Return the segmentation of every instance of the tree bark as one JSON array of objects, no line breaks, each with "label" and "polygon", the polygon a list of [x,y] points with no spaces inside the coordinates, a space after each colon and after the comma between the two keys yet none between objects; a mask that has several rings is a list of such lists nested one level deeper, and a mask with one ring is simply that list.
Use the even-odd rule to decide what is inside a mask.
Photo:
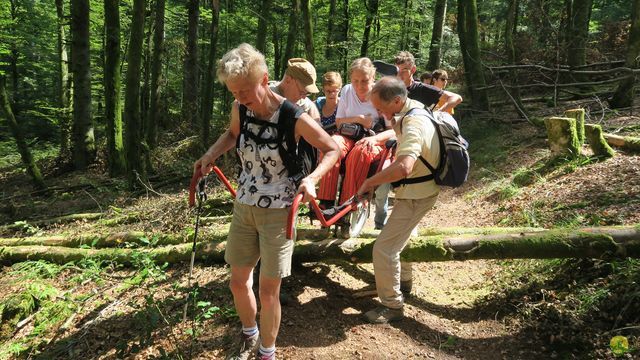
[{"label": "tree bark", "polygon": [[89,17],[90,9],[89,0],[71,0],[71,12],[72,54],[73,92],[73,161],[76,169],[84,169],[95,160],[96,153],[93,120],[91,114],[91,85],[90,62]]},{"label": "tree bark", "polygon": [[[412,240],[402,252],[400,259],[411,262],[458,261],[465,260],[531,258],[541,259],[558,258],[640,258],[640,230],[637,225],[636,226],[611,227],[540,231],[529,233],[486,235],[454,236],[423,236]],[[126,265],[130,265],[133,257],[145,252],[158,263],[187,263],[190,259],[192,245],[188,243],[175,245],[169,245],[149,250],[131,249],[80,249],[55,246],[8,246],[0,247],[0,263],[9,264],[29,260],[44,260],[61,264],[88,258],[109,260]],[[294,250],[294,262],[313,262],[337,259],[358,263],[372,262],[373,239],[356,239],[342,240],[332,239],[316,242],[298,241]],[[197,244],[196,259],[206,263],[224,263],[225,242],[202,242]]]},{"label": "tree bark", "polygon": [[[518,17],[517,19],[519,0],[510,0],[508,9],[507,18],[504,35],[505,43],[505,52],[507,55],[508,63],[515,65],[517,64],[517,58],[513,39],[516,34]],[[513,98],[517,112],[520,114],[521,118],[527,119],[529,118],[521,99],[519,88],[516,87],[510,94]],[[518,74],[516,70],[510,70],[510,78],[512,85],[518,85]]]},{"label": "tree bark", "polygon": [[23,135],[22,131],[19,126],[14,115],[9,101],[9,97],[6,90],[6,78],[0,74],[0,105],[7,121],[10,129],[16,141],[16,144],[22,160],[36,188],[40,190],[47,189],[40,171],[33,158]]},{"label": "tree bark", "polygon": [[214,87],[216,82],[215,77],[216,72],[217,50],[217,45],[219,26],[219,19],[220,5],[219,0],[212,0],[212,18],[210,34],[209,60],[205,77],[205,83],[202,104],[201,141],[205,148],[206,148],[210,142],[211,116],[213,109]]},{"label": "tree bark", "polygon": [[305,40],[305,48],[306,58],[311,64],[315,64],[315,52],[313,36],[313,20],[311,16],[311,10],[310,6],[311,0],[302,0],[302,9],[304,30]]},{"label": "tree bark", "polygon": [[285,74],[284,73],[287,67],[288,60],[292,58],[294,54],[294,49],[297,37],[298,27],[298,18],[300,6],[300,0],[292,0],[292,7],[291,11],[289,15],[289,22],[287,40],[286,45],[281,64],[281,74]]},{"label": "tree bark", "polygon": [[440,68],[442,49],[443,34],[446,16],[447,2],[446,0],[436,0],[433,11],[434,13],[433,17],[434,19],[431,42],[429,52],[429,58],[427,68],[430,71]]},{"label": "tree bark", "polygon": [[124,174],[126,169],[124,154],[124,149],[122,133],[123,129],[120,92],[121,86],[121,81],[120,68],[121,64],[119,0],[104,0],[105,32],[106,39],[105,50],[105,64],[104,75],[105,107],[107,150],[107,154],[109,173],[112,176]]},{"label": "tree bark", "polygon": [[71,152],[71,122],[70,118],[71,110],[70,108],[71,104],[72,89],[71,78],[69,75],[69,62],[67,48],[67,38],[65,30],[66,22],[63,0],[55,0],[57,19],[57,29],[58,41],[57,46],[59,66],[58,67],[58,91],[60,114],[60,158],[68,158]]},{"label": "tree bark", "polygon": [[370,37],[371,28],[378,13],[379,0],[365,0],[366,8],[366,14],[365,25],[363,34],[363,38],[360,53],[360,57],[366,57],[368,52]]},{"label": "tree bark", "polygon": [[483,90],[477,90],[486,84],[480,50],[478,31],[478,15],[477,11],[476,0],[459,0],[467,3],[464,8],[466,12],[465,17],[466,37],[465,42],[466,50],[468,53],[468,61],[469,68],[465,68],[465,72],[469,73],[472,89],[472,101],[474,108],[484,111],[489,111],[489,102],[487,92]]},{"label": "tree bark", "polygon": [[128,52],[128,65],[126,77],[125,106],[126,145],[127,169],[127,175],[129,186],[133,189],[136,185],[139,177],[142,181],[146,180],[146,170],[143,153],[147,149],[143,149],[143,133],[141,127],[140,100],[140,86],[143,39],[144,39],[144,20],[146,5],[144,0],[134,0]]},{"label": "tree bark", "polygon": [[199,71],[198,56],[197,52],[199,11],[199,0],[187,0],[188,20],[188,26],[186,44],[186,52],[184,62],[183,95],[182,104],[182,118],[185,123],[190,125],[194,130],[198,130],[198,107]]},{"label": "tree bark", "polygon": [[[634,0],[632,5],[631,14],[631,26],[629,34],[628,46],[625,65],[630,68],[640,68],[640,0]],[[629,76],[621,81],[609,103],[612,108],[621,108],[632,107],[635,92],[636,74],[630,74]]]},{"label": "tree bark", "polygon": [[147,135],[147,143],[152,150],[157,146],[158,138],[158,130],[159,126],[162,122],[163,112],[164,106],[161,101],[163,92],[163,85],[164,81],[162,72],[162,68],[164,56],[165,6],[165,0],[155,0],[155,25],[153,39],[153,47],[151,72],[150,104],[149,109]]},{"label": "tree bark", "polygon": [[[335,33],[337,30],[336,22],[331,20],[337,19],[337,0],[329,0],[329,11],[327,25],[327,33],[325,51],[325,59],[330,63],[328,64],[333,64],[336,43],[337,37]],[[330,68],[334,68],[332,65]]]},{"label": "tree bark", "polygon": [[578,140],[580,147],[584,144],[585,138],[585,119],[584,121],[585,114],[585,110],[581,108],[576,109],[570,109],[565,111],[564,116],[568,118],[572,118],[576,120],[576,132]]},{"label": "tree bark", "polygon": [[256,43],[256,49],[266,56],[266,39],[268,32],[268,28],[269,20],[271,12],[272,0],[262,0],[262,4],[260,10],[260,14],[258,19],[258,23]]},{"label": "tree bark", "polygon": [[637,137],[621,136],[610,134],[603,134],[603,135],[609,145],[617,147],[621,149],[629,152],[640,153],[640,138]]},{"label": "tree bark", "polygon": [[[569,66],[572,68],[586,64],[586,50],[589,31],[589,25],[592,3],[593,0],[574,0],[572,6],[570,21],[570,35],[567,60]],[[584,77],[579,75],[574,75],[574,78],[579,81],[584,79]]]}]

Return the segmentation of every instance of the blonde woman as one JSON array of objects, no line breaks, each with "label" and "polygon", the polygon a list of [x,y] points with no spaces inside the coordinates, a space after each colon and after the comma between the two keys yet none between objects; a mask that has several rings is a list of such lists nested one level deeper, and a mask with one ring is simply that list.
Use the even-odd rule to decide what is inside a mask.
[{"label": "blonde woman", "polygon": [[[235,147],[241,161],[242,170],[238,180],[239,185],[226,247],[225,258],[231,269],[230,288],[233,294],[235,307],[242,325],[239,347],[231,358],[245,359],[253,356],[260,339],[258,358],[265,360],[275,359],[275,345],[281,318],[279,296],[281,280],[290,274],[293,241],[285,238],[285,229],[288,210],[296,193],[305,193],[305,199],[315,196],[315,185],[338,158],[338,147],[316,122],[281,96],[274,93],[268,86],[268,69],[263,55],[248,44],[242,44],[224,55],[218,64],[217,78],[225,84],[234,97],[229,128],[222,135],[194,165],[194,172],[201,171],[204,176],[210,172],[216,159],[226,152]],[[277,147],[277,126],[282,111],[294,113],[296,138],[302,137],[325,154],[323,159],[312,173],[302,179],[298,186],[290,175]],[[260,336],[256,320],[257,304],[252,288],[253,282],[252,272],[259,259],[260,263],[259,297],[261,306],[260,317]],[[311,84],[299,83],[303,89]]]}]

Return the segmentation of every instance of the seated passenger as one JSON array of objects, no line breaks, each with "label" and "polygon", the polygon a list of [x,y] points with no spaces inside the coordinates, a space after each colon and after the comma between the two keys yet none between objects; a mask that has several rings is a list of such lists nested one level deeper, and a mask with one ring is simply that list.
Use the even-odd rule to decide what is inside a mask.
[{"label": "seated passenger", "polygon": [[315,102],[316,105],[320,114],[320,122],[323,128],[331,134],[333,134],[337,129],[335,124],[340,90],[342,86],[342,79],[339,73],[335,72],[328,72],[323,75],[322,82],[322,89],[325,96],[319,97]]}]

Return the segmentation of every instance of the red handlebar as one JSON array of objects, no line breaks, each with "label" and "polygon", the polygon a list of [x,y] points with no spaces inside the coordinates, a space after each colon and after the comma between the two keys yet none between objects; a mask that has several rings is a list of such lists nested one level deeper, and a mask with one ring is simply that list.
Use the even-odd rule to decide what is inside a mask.
[{"label": "red handlebar", "polygon": [[[203,177],[200,171],[200,167],[198,167],[194,173],[191,180],[189,188],[189,207],[195,206],[195,198],[196,188],[200,179]],[[236,193],[228,180],[222,172],[217,166],[213,166],[212,170],[214,171],[219,179],[225,186],[235,199]]]}]

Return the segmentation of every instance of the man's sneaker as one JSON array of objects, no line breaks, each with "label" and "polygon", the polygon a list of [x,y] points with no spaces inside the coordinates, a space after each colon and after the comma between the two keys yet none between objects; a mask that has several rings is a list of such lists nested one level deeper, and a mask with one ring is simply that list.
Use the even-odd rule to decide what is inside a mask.
[{"label": "man's sneaker", "polygon": [[241,332],[240,338],[240,342],[238,345],[238,350],[225,358],[228,360],[247,360],[251,358],[255,352],[258,346],[259,334],[258,332],[252,336],[248,336]]},{"label": "man's sneaker", "polygon": [[255,359],[258,360],[276,360],[275,352],[269,355],[264,355],[262,353],[261,355],[259,351],[256,355]]},{"label": "man's sneaker", "polygon": [[412,279],[408,279],[410,280],[402,281],[401,279],[400,286],[400,291],[406,296],[410,294],[412,290]]},{"label": "man's sneaker", "polygon": [[395,309],[384,306],[380,306],[375,309],[365,313],[365,318],[371,323],[378,324],[382,324],[400,320],[404,317],[403,308]]}]

